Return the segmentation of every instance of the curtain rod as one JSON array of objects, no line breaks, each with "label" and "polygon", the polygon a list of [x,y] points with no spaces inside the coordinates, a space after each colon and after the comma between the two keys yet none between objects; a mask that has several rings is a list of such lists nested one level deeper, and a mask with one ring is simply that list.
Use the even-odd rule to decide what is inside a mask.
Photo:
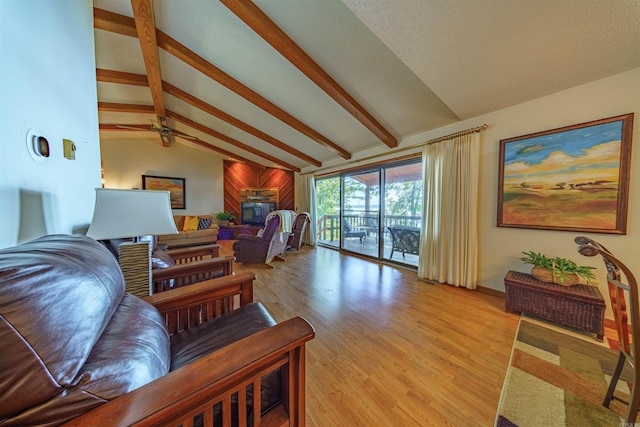
[{"label": "curtain rod", "polygon": [[[381,157],[390,155],[428,145],[441,142],[465,135],[480,132],[488,127],[487,123],[480,126],[457,132],[410,146],[397,149],[390,152],[376,154],[363,158],[350,161],[339,165],[320,168],[314,171],[301,173],[300,175],[315,174],[321,171],[333,168],[361,162]],[[337,170],[331,173],[337,173],[341,170]]]}]

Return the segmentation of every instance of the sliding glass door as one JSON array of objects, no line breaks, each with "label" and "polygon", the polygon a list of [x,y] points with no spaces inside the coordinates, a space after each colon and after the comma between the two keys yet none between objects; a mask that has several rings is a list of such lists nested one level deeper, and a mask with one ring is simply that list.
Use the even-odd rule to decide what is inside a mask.
[{"label": "sliding glass door", "polygon": [[383,258],[399,262],[417,266],[420,240],[423,199],[423,184],[421,163],[419,162],[384,168],[385,183],[384,188],[384,214],[383,218],[384,230],[384,245]]},{"label": "sliding glass door", "polygon": [[319,244],[342,249],[378,259],[384,259],[413,266],[418,266],[419,241],[422,216],[423,188],[421,165],[420,159],[414,159],[405,162],[380,166],[376,168],[316,180],[317,206],[318,211],[317,240]]},{"label": "sliding glass door", "polygon": [[377,257],[379,256],[378,244],[379,226],[380,186],[380,170],[344,176],[344,185],[343,194],[344,203],[342,213],[342,248],[351,251],[366,255]]},{"label": "sliding glass door", "polygon": [[341,178],[337,176],[335,177],[325,178],[316,180],[317,209],[317,242],[321,244],[338,248],[340,243],[340,224],[341,188]]}]

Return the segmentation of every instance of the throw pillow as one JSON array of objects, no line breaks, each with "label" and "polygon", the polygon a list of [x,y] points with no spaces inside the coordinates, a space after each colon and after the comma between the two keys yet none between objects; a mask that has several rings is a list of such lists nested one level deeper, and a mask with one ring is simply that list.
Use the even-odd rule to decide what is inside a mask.
[{"label": "throw pillow", "polygon": [[211,225],[213,218],[206,218],[200,217],[202,218],[199,218],[198,230],[203,230],[208,229]]},{"label": "throw pillow", "polygon": [[186,216],[184,222],[183,231],[194,231],[198,229],[199,219],[197,216]]}]

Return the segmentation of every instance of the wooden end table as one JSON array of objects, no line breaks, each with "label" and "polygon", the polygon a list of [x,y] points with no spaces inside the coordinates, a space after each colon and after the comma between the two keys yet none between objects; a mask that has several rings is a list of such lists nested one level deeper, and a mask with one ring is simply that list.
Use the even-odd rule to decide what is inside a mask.
[{"label": "wooden end table", "polygon": [[584,285],[565,286],[546,282],[541,282],[528,273],[509,271],[504,279],[505,287],[505,308],[507,312],[519,312],[531,315],[566,326],[596,334],[596,338],[601,342],[604,337],[604,314],[606,307],[605,300],[597,287]]}]

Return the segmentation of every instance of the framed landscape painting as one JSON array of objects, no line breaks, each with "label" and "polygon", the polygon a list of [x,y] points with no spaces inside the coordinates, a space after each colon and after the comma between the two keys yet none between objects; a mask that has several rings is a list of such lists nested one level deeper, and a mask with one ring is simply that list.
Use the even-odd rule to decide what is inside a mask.
[{"label": "framed landscape painting", "polygon": [[500,161],[497,226],[509,227],[618,234],[626,234],[627,207],[630,170],[633,113],[513,138],[500,140]]},{"label": "framed landscape painting", "polygon": [[174,209],[186,209],[185,183],[185,179],[183,178],[162,177],[158,176],[142,175],[142,188],[148,190],[161,190],[170,192],[171,208]]}]

